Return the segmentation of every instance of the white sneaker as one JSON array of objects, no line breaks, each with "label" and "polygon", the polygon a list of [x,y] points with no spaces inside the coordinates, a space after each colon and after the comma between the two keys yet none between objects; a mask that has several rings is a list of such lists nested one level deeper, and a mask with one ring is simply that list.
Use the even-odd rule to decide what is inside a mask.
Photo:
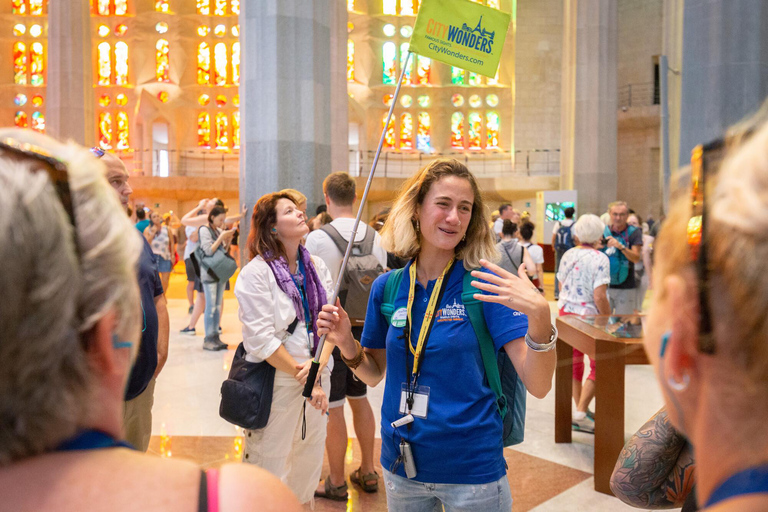
[{"label": "white sneaker", "polygon": [[578,431],[594,434],[594,428],[595,424],[594,420],[585,415],[583,418],[578,419],[575,417],[572,418],[572,429]]}]

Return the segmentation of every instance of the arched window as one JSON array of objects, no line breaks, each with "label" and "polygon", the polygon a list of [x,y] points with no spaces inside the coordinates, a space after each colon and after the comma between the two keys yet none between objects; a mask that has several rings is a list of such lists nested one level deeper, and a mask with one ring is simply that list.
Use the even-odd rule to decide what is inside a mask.
[{"label": "arched window", "polygon": [[347,47],[347,80],[351,82],[354,81],[354,55],[355,49],[353,40],[348,40]]},{"label": "arched window", "polygon": [[210,0],[197,0],[197,13],[203,15],[210,15]]},{"label": "arched window", "polygon": [[[29,0],[30,8],[30,15],[35,16],[42,16],[44,8],[44,0]],[[44,119],[43,124],[44,126]]]},{"label": "arched window", "polygon": [[235,111],[232,115],[232,122],[233,134],[232,138],[233,142],[233,148],[238,149],[240,146],[240,111]]},{"label": "arched window", "polygon": [[222,112],[217,113],[215,118],[216,122],[216,149],[225,149],[229,147],[228,120],[228,116]]},{"label": "arched window", "polygon": [[465,73],[464,69],[458,67],[452,66],[451,69],[451,83],[454,85],[465,85]]},{"label": "arched window", "polygon": [[481,75],[477,73],[471,72],[469,74],[469,85],[472,86],[477,86],[481,85]]},{"label": "arched window", "polygon": [[115,44],[115,85],[126,85],[128,82],[128,46],[124,41],[120,41]]},{"label": "arched window", "polygon": [[224,43],[217,43],[214,48],[214,58],[215,80],[215,85],[226,85],[228,76],[228,69],[227,48]]},{"label": "arched window", "polygon": [[497,112],[492,111],[487,113],[486,117],[486,121],[487,143],[486,147],[491,148],[498,148],[499,144],[499,129],[500,123],[499,116]]},{"label": "arched window", "polygon": [[468,122],[468,135],[469,149],[481,149],[482,120],[482,118],[480,114],[476,112],[469,113]]},{"label": "arched window", "polygon": [[[401,70],[405,65],[408,54],[409,48],[409,43],[405,42],[400,44],[400,64]],[[413,58],[411,58],[405,71],[403,79],[403,84],[406,85],[413,83],[411,71],[413,67]]]},{"label": "arched window", "polygon": [[240,0],[232,0],[231,3],[231,13],[237,15],[241,14],[240,13]]},{"label": "arched window", "polygon": [[431,59],[426,57],[418,56],[417,61],[417,76],[418,84],[423,85],[428,85],[430,80],[431,64]]},{"label": "arched window", "polygon": [[123,16],[127,14],[127,0],[114,0],[114,12],[116,16]]},{"label": "arched window", "polygon": [[400,149],[413,149],[413,121],[411,113],[405,113],[401,115],[400,138]]},{"label": "arched window", "polygon": [[21,42],[16,42],[13,47],[14,65],[14,83],[18,85],[27,85],[27,52],[25,43]]},{"label": "arched window", "polygon": [[198,45],[197,56],[197,83],[203,85],[210,83],[210,48],[207,42],[203,42]]},{"label": "arched window", "polygon": [[116,150],[124,150],[129,149],[129,123],[127,114],[123,110],[116,113],[117,137]]},{"label": "arched window", "polygon": [[103,149],[111,149],[112,147],[111,143],[112,139],[112,115],[108,112],[101,112],[99,115],[99,146]]},{"label": "arched window", "polygon": [[383,14],[393,15],[397,15],[397,0],[383,0]]},{"label": "arched window", "polygon": [[431,148],[431,121],[429,113],[425,112],[420,112],[418,115],[418,127],[416,143],[417,149],[423,151],[429,151]]},{"label": "arched window", "polygon": [[214,15],[219,16],[224,16],[226,15],[227,5],[227,0],[215,0],[214,13]]},{"label": "arched window", "polygon": [[401,15],[415,15],[414,8],[414,0],[400,0],[401,5],[400,12]]},{"label": "arched window", "polygon": [[97,46],[98,78],[98,85],[109,85],[111,80],[111,48],[110,44],[106,42],[102,42]]},{"label": "arched window", "polygon": [[163,39],[159,39],[156,44],[156,77],[159,82],[170,82],[169,73],[169,44],[167,40]]},{"label": "arched window", "polygon": [[235,85],[239,85],[240,71],[240,42],[236,42],[232,44],[232,83]]},{"label": "arched window", "polygon": [[155,0],[155,11],[157,12],[168,13],[170,12],[169,5],[169,0]]},{"label": "arched window", "polygon": [[45,133],[45,117],[43,113],[38,111],[32,112],[32,123],[31,128],[35,131],[41,133]]},{"label": "arched window", "polygon": [[16,111],[14,119],[15,126],[22,128],[28,128],[28,118],[27,114],[23,111]]},{"label": "arched window", "polygon": [[382,56],[383,73],[382,80],[383,84],[396,84],[397,79],[396,72],[396,52],[397,54],[395,43],[391,42],[386,42],[383,46],[383,58]]},{"label": "arched window", "polygon": [[30,81],[31,85],[36,86],[44,85],[44,47],[42,43],[38,42],[34,42],[31,46],[30,59]]},{"label": "arched window", "polygon": [[463,113],[459,112],[454,112],[451,117],[451,147],[458,148],[464,148],[463,130],[464,132],[464,117]]},{"label": "arched window", "polygon": [[102,16],[109,16],[110,14],[110,0],[97,0],[97,13]]},{"label": "arched window", "polygon": [[206,112],[201,112],[198,116],[198,146],[210,148],[210,115]]},{"label": "arched window", "polygon": [[382,127],[386,127],[385,137],[384,144],[384,148],[388,148],[391,149],[395,147],[395,116],[392,117],[388,126],[386,125],[387,117],[387,113],[385,113],[382,122]]},{"label": "arched window", "polygon": [[12,13],[19,15],[26,15],[27,11],[27,6],[25,0],[12,0]]}]

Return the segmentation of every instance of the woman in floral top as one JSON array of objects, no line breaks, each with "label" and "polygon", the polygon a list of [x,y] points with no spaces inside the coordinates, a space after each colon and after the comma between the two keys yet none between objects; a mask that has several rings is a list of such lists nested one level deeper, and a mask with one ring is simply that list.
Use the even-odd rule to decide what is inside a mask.
[{"label": "woman in floral top", "polygon": [[163,224],[163,219],[160,213],[152,211],[150,218],[150,225],[145,229],[144,234],[152,249],[157,267],[161,280],[164,292],[167,290],[171,271],[173,266],[172,261],[171,238],[168,227]]},{"label": "woman in floral top", "polygon": [[[557,275],[560,288],[558,306],[560,315],[583,315],[610,314],[610,308],[606,291],[610,281],[610,263],[607,256],[596,249],[595,245],[599,244],[604,232],[604,225],[596,215],[585,214],[573,225],[572,232],[577,245],[565,253],[561,260]],[[588,407],[595,393],[595,360],[590,360],[590,372],[582,389],[582,380],[584,372],[583,352],[573,349],[573,396],[577,406],[572,419],[572,428],[590,433],[594,433],[594,419]]]}]

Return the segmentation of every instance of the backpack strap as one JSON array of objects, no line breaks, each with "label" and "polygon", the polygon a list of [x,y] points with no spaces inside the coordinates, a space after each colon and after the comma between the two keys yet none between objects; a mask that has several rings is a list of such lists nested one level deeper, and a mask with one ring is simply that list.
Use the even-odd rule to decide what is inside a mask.
[{"label": "backpack strap", "polygon": [[329,224],[324,225],[319,229],[326,233],[331,239],[334,243],[341,254],[343,255],[345,254],[348,242],[341,235],[337,229]]},{"label": "backpack strap", "polygon": [[468,270],[463,277],[462,300],[476,336],[479,342],[481,354],[487,380],[497,399],[497,409],[503,419],[506,415],[508,410],[506,398],[502,391],[501,382],[495,348],[493,340],[485,322],[483,310],[483,302],[474,298],[474,294],[479,293],[478,289],[470,285],[474,279]]},{"label": "backpack strap", "polygon": [[366,230],[366,234],[361,242],[359,242],[360,245],[361,255],[367,255],[372,254],[374,245],[375,235],[375,230],[366,225],[361,222],[360,226],[364,226]]},{"label": "backpack strap", "polygon": [[385,285],[383,299],[380,309],[381,313],[386,319],[388,324],[391,323],[391,318],[394,312],[394,304],[403,276],[403,267],[389,272]]}]

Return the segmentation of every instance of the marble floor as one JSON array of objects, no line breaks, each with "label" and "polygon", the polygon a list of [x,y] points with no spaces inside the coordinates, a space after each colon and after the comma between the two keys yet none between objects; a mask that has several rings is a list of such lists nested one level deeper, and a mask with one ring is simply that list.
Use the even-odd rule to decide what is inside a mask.
[{"label": "marble floor", "polygon": [[[149,452],[165,457],[175,457],[194,460],[204,467],[215,466],[231,461],[239,461],[242,450],[241,430],[221,419],[218,414],[220,384],[226,377],[235,347],[241,340],[236,301],[232,292],[226,292],[222,324],[222,340],[230,345],[230,351],[203,352],[203,320],[198,321],[196,337],[178,333],[189,321],[183,266],[176,266],[167,295],[171,321],[170,353],[168,362],[157,381],[153,414],[153,436]],[[592,476],[593,436],[574,431],[572,444],[554,444],[554,390],[543,400],[528,397],[525,442],[504,451],[510,469],[508,475],[513,494],[515,512],[606,511],[637,510],[621,503],[616,498],[595,492]],[[629,436],[661,407],[662,398],[650,366],[629,366],[626,371],[625,436]],[[378,511],[387,509],[383,489],[373,494],[364,493],[350,485],[350,497],[347,503],[316,499],[315,510]],[[358,444],[351,438],[347,455],[347,472],[354,470],[359,462]],[[378,424],[383,384],[369,389],[369,395]],[[545,288],[552,299],[552,274],[545,276]],[[351,413],[346,406],[345,411],[351,427]],[[551,302],[551,307],[555,315],[555,303]],[[377,451],[381,443],[377,438]]]}]

